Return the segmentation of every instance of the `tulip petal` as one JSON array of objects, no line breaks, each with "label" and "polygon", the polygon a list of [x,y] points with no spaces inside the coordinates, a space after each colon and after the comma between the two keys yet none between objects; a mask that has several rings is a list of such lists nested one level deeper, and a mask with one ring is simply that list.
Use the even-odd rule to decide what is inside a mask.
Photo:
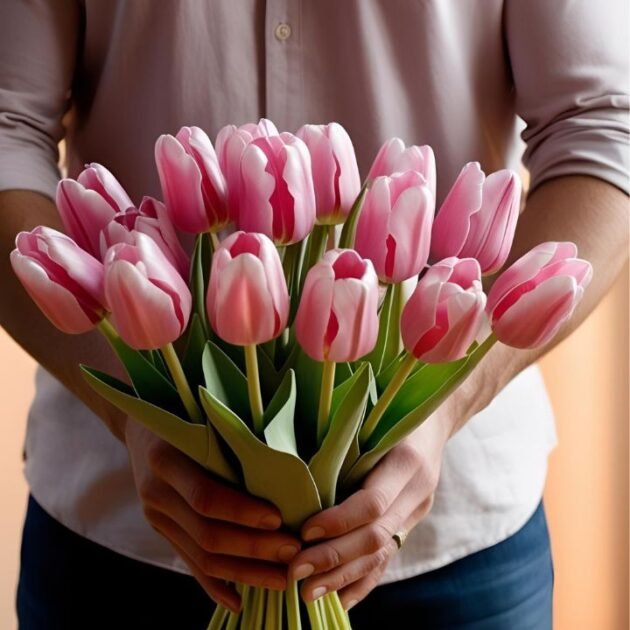
[{"label": "tulip petal", "polygon": [[134,206],[133,202],[122,186],[111,172],[103,166],[97,163],[91,163],[77,176],[77,181],[87,189],[93,190],[103,197],[114,210],[122,212]]},{"label": "tulip petal", "polygon": [[241,162],[242,186],[242,194],[239,204],[239,211],[237,227],[242,230],[262,233],[273,239],[273,211],[270,200],[276,186],[276,182],[272,174],[267,171],[268,158],[262,149],[254,144],[249,144],[244,150]]}]

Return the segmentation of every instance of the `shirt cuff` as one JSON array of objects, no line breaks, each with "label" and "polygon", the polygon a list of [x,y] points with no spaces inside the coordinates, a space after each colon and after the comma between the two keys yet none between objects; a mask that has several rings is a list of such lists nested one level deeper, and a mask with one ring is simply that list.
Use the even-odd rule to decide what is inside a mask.
[{"label": "shirt cuff", "polygon": [[37,192],[44,195],[54,201],[58,182],[61,176],[56,161],[56,153],[48,150],[44,150],[36,146],[8,148],[0,146],[0,191],[13,190],[27,190]]}]

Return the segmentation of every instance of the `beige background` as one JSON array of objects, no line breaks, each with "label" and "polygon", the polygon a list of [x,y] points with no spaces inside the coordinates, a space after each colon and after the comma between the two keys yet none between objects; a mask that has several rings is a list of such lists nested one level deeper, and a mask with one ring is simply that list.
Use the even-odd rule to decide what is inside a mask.
[{"label": "beige background", "polygon": [[[560,445],[552,456],[546,499],[556,567],[556,630],[628,630],[628,274],[627,269],[615,288],[579,331],[543,360],[543,369],[557,415]],[[28,404],[33,392],[33,362],[0,330],[0,544],[0,629],[14,630],[16,626],[13,602],[18,566],[20,528],[26,497],[26,488],[21,473],[21,447]]]}]

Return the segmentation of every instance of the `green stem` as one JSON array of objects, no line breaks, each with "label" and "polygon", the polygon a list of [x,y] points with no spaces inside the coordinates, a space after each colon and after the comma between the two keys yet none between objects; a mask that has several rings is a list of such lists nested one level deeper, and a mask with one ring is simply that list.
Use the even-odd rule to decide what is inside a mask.
[{"label": "green stem", "polygon": [[264,429],[263,415],[264,411],[260,384],[256,345],[252,344],[244,347],[248,391],[254,431],[259,437],[263,435]]},{"label": "green stem", "polygon": [[299,283],[300,293],[304,284],[307,273],[319,260],[322,256],[325,250],[328,230],[326,225],[315,225],[310,235],[307,247],[305,259],[300,275],[300,285]]},{"label": "green stem", "polygon": [[368,187],[368,182],[366,181],[363,185],[361,190],[350,211],[342,229],[339,244],[339,248],[353,248],[358,219]]},{"label": "green stem", "polygon": [[323,622],[319,606],[316,601],[306,602],[306,607],[311,627],[311,630],[326,630],[326,627]]},{"label": "green stem", "polygon": [[287,625],[289,630],[302,630],[299,608],[299,602],[298,583],[294,580],[290,580],[287,586],[286,595]]},{"label": "green stem", "polygon": [[226,626],[226,630],[237,630],[239,622],[241,617],[241,613],[230,612],[228,617],[228,621]]},{"label": "green stem", "polygon": [[333,392],[334,388],[335,372],[336,362],[325,360],[323,363],[322,377],[317,422],[317,444],[321,445],[327,432],[329,424],[329,417],[331,408]]},{"label": "green stem", "polygon": [[161,348],[162,355],[171,374],[178,392],[189,416],[192,421],[199,423],[203,423],[203,417],[191,390],[178,357],[172,344],[170,343]]},{"label": "green stem", "polygon": [[254,587],[247,585],[243,585],[241,597],[242,606],[241,604],[242,617],[241,628],[250,628],[252,627],[254,611],[253,604]]},{"label": "green stem", "polygon": [[120,338],[116,330],[109,320],[104,318],[99,322],[98,327],[102,334],[107,338],[110,343]]},{"label": "green stem", "polygon": [[253,597],[253,623],[252,630],[262,630],[263,626],[266,597],[266,590],[259,587],[255,587]]},{"label": "green stem", "polygon": [[281,630],[283,618],[282,615],[282,591],[268,590],[267,593],[267,601],[265,613],[265,622],[264,624],[265,630]]},{"label": "green stem", "polygon": [[404,383],[416,363],[416,358],[411,354],[407,354],[396,372],[373,408],[361,429],[359,433],[359,440],[361,447],[365,446],[374,431],[387,408]]},{"label": "green stem", "polygon": [[401,349],[400,318],[402,310],[402,283],[390,284],[388,288],[388,293],[391,292],[390,313],[381,366],[383,368],[390,364],[400,353]]},{"label": "green stem", "polygon": [[347,612],[342,605],[337,592],[331,592],[325,596],[334,614],[338,626],[344,630],[351,630],[350,620]]},{"label": "green stem", "polygon": [[225,608],[218,604],[208,626],[207,630],[220,630],[228,616],[229,610]]},{"label": "green stem", "polygon": [[220,245],[220,241],[217,234],[214,232],[208,232],[212,246],[213,253],[214,252],[216,252]]}]

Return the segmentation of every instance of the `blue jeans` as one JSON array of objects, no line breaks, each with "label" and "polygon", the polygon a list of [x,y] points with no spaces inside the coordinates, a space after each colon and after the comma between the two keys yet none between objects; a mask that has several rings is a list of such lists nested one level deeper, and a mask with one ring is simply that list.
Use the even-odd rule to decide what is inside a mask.
[{"label": "blue jeans", "polygon": [[[17,605],[20,630],[76,630],[80,629],[137,630],[205,630],[213,609],[212,604],[194,579],[121,556],[72,532],[53,519],[31,498],[29,502],[23,535]],[[542,504],[523,528],[505,541],[434,571],[406,580],[377,588],[350,612],[354,630],[407,628],[411,630],[550,630],[553,576],[548,533]]]}]

